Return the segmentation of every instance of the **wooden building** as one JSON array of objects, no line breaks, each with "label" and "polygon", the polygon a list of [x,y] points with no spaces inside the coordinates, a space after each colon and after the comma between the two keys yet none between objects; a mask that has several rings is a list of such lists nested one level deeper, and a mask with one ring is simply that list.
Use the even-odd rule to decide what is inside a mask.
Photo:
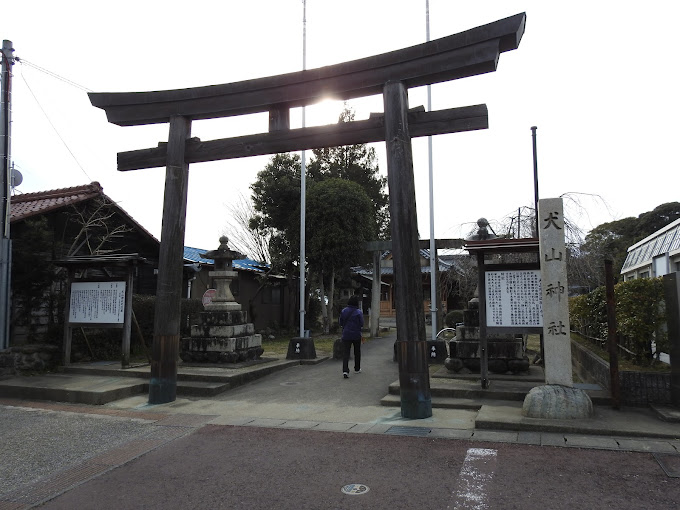
[{"label": "wooden building", "polygon": [[138,267],[134,275],[133,292],[137,294],[155,294],[160,242],[125,211],[106,195],[98,181],[86,185],[17,195],[11,197],[12,282],[10,343],[15,345],[46,341],[47,334],[61,338],[63,331],[63,314],[66,286],[66,271],[52,262],[75,256],[90,256],[135,253],[149,262]]},{"label": "wooden building", "polygon": [[628,248],[627,255],[621,271],[624,281],[640,278],[659,277],[674,272],[680,272],[680,218],[646,237]]},{"label": "wooden building", "polygon": [[[381,279],[380,318],[396,318],[396,312],[393,257],[389,250],[381,254],[380,271]],[[457,265],[454,256],[438,256],[439,288],[441,299],[442,317],[451,309],[456,306],[456,296],[451,293],[450,287],[445,284],[445,274],[451,270],[457,270]],[[431,278],[431,271],[429,250],[421,249],[419,253],[419,261],[423,294],[423,309],[427,321],[430,322],[431,298],[430,284]],[[353,272],[365,294],[363,301],[364,311],[367,312],[371,302],[370,297],[372,286],[373,269],[369,266],[353,268]],[[348,292],[345,288],[340,292]]]}]

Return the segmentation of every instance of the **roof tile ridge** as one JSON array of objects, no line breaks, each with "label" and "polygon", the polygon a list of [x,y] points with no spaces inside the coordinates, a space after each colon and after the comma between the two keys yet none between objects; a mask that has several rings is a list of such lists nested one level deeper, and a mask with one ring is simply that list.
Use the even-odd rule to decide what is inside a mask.
[{"label": "roof tile ridge", "polygon": [[94,181],[89,184],[65,188],[28,193],[24,193],[20,195],[14,195],[11,200],[13,203],[17,203],[56,198],[62,198],[82,193],[103,194],[103,189],[98,181]]}]

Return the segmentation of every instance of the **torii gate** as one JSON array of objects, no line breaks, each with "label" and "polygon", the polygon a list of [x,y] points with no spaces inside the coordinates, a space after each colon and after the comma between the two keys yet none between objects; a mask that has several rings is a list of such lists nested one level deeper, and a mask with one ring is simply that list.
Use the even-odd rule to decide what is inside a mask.
[{"label": "torii gate", "polygon": [[[525,29],[526,15],[522,13],[492,23],[412,47],[326,67],[227,84],[163,91],[120,93],[88,93],[92,104],[105,110],[109,122],[122,126],[165,123],[170,125],[168,142],[153,148],[118,153],[118,171],[166,166],[166,176],[149,397],[149,404],[167,403],[176,399],[180,298],[189,164],[193,163],[336,146],[387,141],[389,201],[396,282],[397,340],[399,344],[399,376],[401,388],[401,415],[406,418],[425,418],[432,415],[425,328],[418,255],[418,238],[411,138],[489,128],[486,104],[431,112],[409,111],[407,89],[496,71],[500,53],[517,49]],[[384,100],[384,116],[328,126],[290,129],[290,108],[306,106],[328,98],[344,100],[382,93]],[[190,137],[191,122],[195,120],[242,115],[269,111],[269,132],[233,138],[204,141]]]}]

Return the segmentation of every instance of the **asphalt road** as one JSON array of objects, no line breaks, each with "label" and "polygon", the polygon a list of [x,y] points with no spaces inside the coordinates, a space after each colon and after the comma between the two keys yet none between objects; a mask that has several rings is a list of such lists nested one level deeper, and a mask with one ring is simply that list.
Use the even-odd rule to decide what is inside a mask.
[{"label": "asphalt road", "polygon": [[[165,509],[172,508],[211,509],[455,509],[637,509],[677,509],[680,498],[680,479],[667,477],[651,454],[510,445],[412,437],[209,425],[83,484],[44,505],[44,509]],[[367,491],[355,495],[342,493],[342,488],[355,483],[353,490],[368,487]]]},{"label": "asphalt road", "polygon": [[[389,384],[398,378],[397,366],[392,360],[393,336],[366,343],[361,373],[342,379],[341,361],[330,360],[316,365],[290,368],[207,400],[182,399],[158,409],[130,409],[39,403],[32,407],[0,406],[0,510],[31,508],[48,499],[40,508],[57,509],[327,509],[608,509],[677,509],[680,498],[680,478],[669,477],[653,454],[495,442],[437,437],[417,437],[416,430],[401,434],[340,432],[336,429],[274,428],[267,422],[308,419],[333,424],[374,420],[378,412],[390,423],[400,410],[378,405]],[[230,413],[255,419],[257,426],[228,423]],[[680,457],[676,453],[667,460],[675,463],[675,473],[680,473]]]}]

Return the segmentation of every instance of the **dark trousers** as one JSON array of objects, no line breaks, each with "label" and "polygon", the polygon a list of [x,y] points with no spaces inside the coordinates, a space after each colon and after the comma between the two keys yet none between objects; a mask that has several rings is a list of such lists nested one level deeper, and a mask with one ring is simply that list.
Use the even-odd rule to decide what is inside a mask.
[{"label": "dark trousers", "polygon": [[342,340],[343,348],[343,373],[349,373],[349,365],[350,351],[352,346],[354,346],[354,367],[355,371],[359,371],[361,367],[360,363],[361,361],[361,338],[356,340]]}]

